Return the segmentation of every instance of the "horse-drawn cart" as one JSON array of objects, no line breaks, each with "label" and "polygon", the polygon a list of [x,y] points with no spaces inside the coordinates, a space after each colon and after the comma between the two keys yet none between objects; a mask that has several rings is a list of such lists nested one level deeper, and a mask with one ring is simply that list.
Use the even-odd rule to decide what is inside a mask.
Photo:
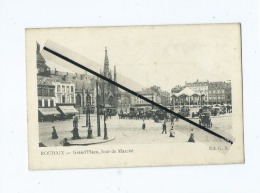
[{"label": "horse-drawn cart", "polygon": [[200,117],[199,124],[201,125],[208,128],[212,127],[212,122],[210,117],[210,113],[206,112],[205,113],[201,113],[199,119]]}]

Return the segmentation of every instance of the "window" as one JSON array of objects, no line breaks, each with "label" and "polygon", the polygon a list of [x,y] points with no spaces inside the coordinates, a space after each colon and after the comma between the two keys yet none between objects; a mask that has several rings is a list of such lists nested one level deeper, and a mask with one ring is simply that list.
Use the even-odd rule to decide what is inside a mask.
[{"label": "window", "polygon": [[71,86],[71,92],[74,92],[73,86]]},{"label": "window", "polygon": [[49,89],[49,96],[54,96],[54,89]]},{"label": "window", "polygon": [[69,86],[66,87],[66,92],[69,93]]},{"label": "window", "polygon": [[61,92],[61,89],[59,84],[57,87],[57,92]]},{"label": "window", "polygon": [[44,99],[44,107],[48,107],[48,100],[46,99]]},{"label": "window", "polygon": [[222,94],[224,94],[224,90],[222,88]]},{"label": "window", "polygon": [[42,107],[42,100],[40,98],[38,101],[38,106],[41,107]]},{"label": "window", "polygon": [[62,86],[62,92],[64,95],[65,91],[65,86]]},{"label": "window", "polygon": [[50,107],[54,107],[54,101],[52,100],[50,100]]},{"label": "window", "polygon": [[[74,103],[74,96],[72,94],[71,99],[71,103]],[[73,87],[72,86],[72,88],[73,88]]]},{"label": "window", "polygon": [[39,86],[38,89],[38,96],[42,96],[42,90]]},{"label": "window", "polygon": [[43,96],[48,96],[48,89],[43,89]]}]

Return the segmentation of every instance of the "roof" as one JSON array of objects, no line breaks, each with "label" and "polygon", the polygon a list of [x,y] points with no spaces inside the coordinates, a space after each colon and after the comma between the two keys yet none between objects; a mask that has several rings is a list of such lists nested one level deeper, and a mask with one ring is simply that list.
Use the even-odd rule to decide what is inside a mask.
[{"label": "roof", "polygon": [[150,89],[146,89],[144,90],[143,90],[139,92],[138,93],[138,94],[145,95],[149,94],[152,95],[156,93],[152,90]]},{"label": "roof", "polygon": [[43,76],[37,76],[37,84],[44,85],[54,85],[51,83],[55,82],[55,80],[49,77]]},{"label": "roof", "polygon": [[178,93],[173,93],[174,96],[178,97],[184,95],[189,96],[198,95],[202,95],[200,94],[196,92],[195,92],[189,88],[187,87],[185,88],[181,91]]}]

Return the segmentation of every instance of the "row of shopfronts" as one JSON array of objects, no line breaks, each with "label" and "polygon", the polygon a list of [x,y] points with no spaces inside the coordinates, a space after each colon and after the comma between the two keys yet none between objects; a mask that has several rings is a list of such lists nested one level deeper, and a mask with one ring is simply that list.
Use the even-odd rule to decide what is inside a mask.
[{"label": "row of shopfronts", "polygon": [[56,107],[38,108],[38,121],[41,122],[49,121],[53,122],[59,120],[71,119],[74,116],[79,113],[77,109],[76,110],[75,105],[71,104],[61,104],[63,105],[56,104]]}]

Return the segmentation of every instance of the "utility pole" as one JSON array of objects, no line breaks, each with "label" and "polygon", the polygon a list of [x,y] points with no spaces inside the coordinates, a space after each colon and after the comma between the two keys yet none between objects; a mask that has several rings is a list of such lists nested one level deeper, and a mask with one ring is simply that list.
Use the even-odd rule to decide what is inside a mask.
[{"label": "utility pole", "polygon": [[101,136],[100,123],[99,107],[100,104],[98,103],[100,103],[98,95],[98,80],[96,80],[96,102],[97,116],[97,133],[99,138]]}]

